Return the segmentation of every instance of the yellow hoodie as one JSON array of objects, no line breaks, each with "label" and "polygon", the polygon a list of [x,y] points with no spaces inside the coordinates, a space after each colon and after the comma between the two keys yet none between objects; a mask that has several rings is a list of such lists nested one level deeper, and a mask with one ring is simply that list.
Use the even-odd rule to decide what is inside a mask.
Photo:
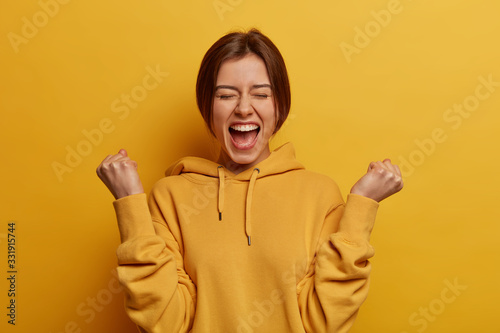
[{"label": "yellow hoodie", "polygon": [[255,167],[236,175],[216,163],[199,158],[187,157],[174,164],[167,172],[167,176],[156,183],[147,201],[145,194],[136,194],[114,201],[122,243],[117,250],[119,278],[126,290],[126,311],[142,332],[206,332],[241,333],[264,332],[280,333],[309,332],[348,332],[368,291],[368,280],[371,267],[368,259],[374,255],[369,239],[378,206],[377,202],[362,196],[350,194],[344,202],[336,184],[328,177],[308,171],[297,161],[291,144],[286,144],[271,153],[269,157]]}]

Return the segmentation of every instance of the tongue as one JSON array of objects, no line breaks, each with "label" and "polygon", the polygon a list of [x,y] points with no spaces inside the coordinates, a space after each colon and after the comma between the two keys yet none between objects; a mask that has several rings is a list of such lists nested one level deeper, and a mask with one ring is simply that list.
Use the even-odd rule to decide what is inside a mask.
[{"label": "tongue", "polygon": [[250,131],[243,132],[234,130],[230,130],[232,138],[238,145],[245,146],[249,146],[255,139],[258,133],[258,129]]}]

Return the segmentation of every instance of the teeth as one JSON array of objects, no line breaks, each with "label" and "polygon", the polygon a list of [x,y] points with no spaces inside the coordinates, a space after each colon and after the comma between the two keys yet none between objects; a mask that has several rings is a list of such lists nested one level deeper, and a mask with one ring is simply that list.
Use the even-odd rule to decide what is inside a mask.
[{"label": "teeth", "polygon": [[232,129],[238,131],[244,132],[251,131],[255,130],[259,128],[259,126],[254,124],[250,124],[248,125],[234,125],[230,127]]}]

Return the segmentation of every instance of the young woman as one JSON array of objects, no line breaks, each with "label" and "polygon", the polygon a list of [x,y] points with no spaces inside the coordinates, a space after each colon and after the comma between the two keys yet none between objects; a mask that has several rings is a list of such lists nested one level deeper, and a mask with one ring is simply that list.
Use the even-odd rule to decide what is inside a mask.
[{"label": "young woman", "polygon": [[206,124],[221,146],[218,162],[192,157],[181,159],[167,170],[166,177],[158,181],[147,199],[138,176],[136,163],[128,157],[125,149],[106,157],[96,171],[116,199],[114,203],[122,242],[117,251],[120,281],[125,288],[127,313],[143,332],[346,332],[352,325],[359,308],[367,296],[370,265],[368,260],[374,253],[369,241],[379,201],[399,191],[403,187],[399,168],[387,160],[370,163],[367,173],[355,184],[344,202],[335,182],[325,176],[308,171],[295,159],[293,147],[290,142],[271,152],[268,142],[286,120],[290,107],[290,87],[283,58],[273,43],[256,29],[245,33],[231,33],[218,40],[207,52],[202,62],[197,83],[197,102]]}]

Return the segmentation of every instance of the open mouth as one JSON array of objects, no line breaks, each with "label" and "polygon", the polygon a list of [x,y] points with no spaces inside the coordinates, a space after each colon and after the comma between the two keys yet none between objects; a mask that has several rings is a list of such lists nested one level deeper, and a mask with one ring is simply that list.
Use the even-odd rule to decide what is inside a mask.
[{"label": "open mouth", "polygon": [[229,131],[233,145],[239,149],[251,149],[255,144],[257,140],[258,135],[260,131],[260,127],[255,124],[237,124],[230,126]]}]

